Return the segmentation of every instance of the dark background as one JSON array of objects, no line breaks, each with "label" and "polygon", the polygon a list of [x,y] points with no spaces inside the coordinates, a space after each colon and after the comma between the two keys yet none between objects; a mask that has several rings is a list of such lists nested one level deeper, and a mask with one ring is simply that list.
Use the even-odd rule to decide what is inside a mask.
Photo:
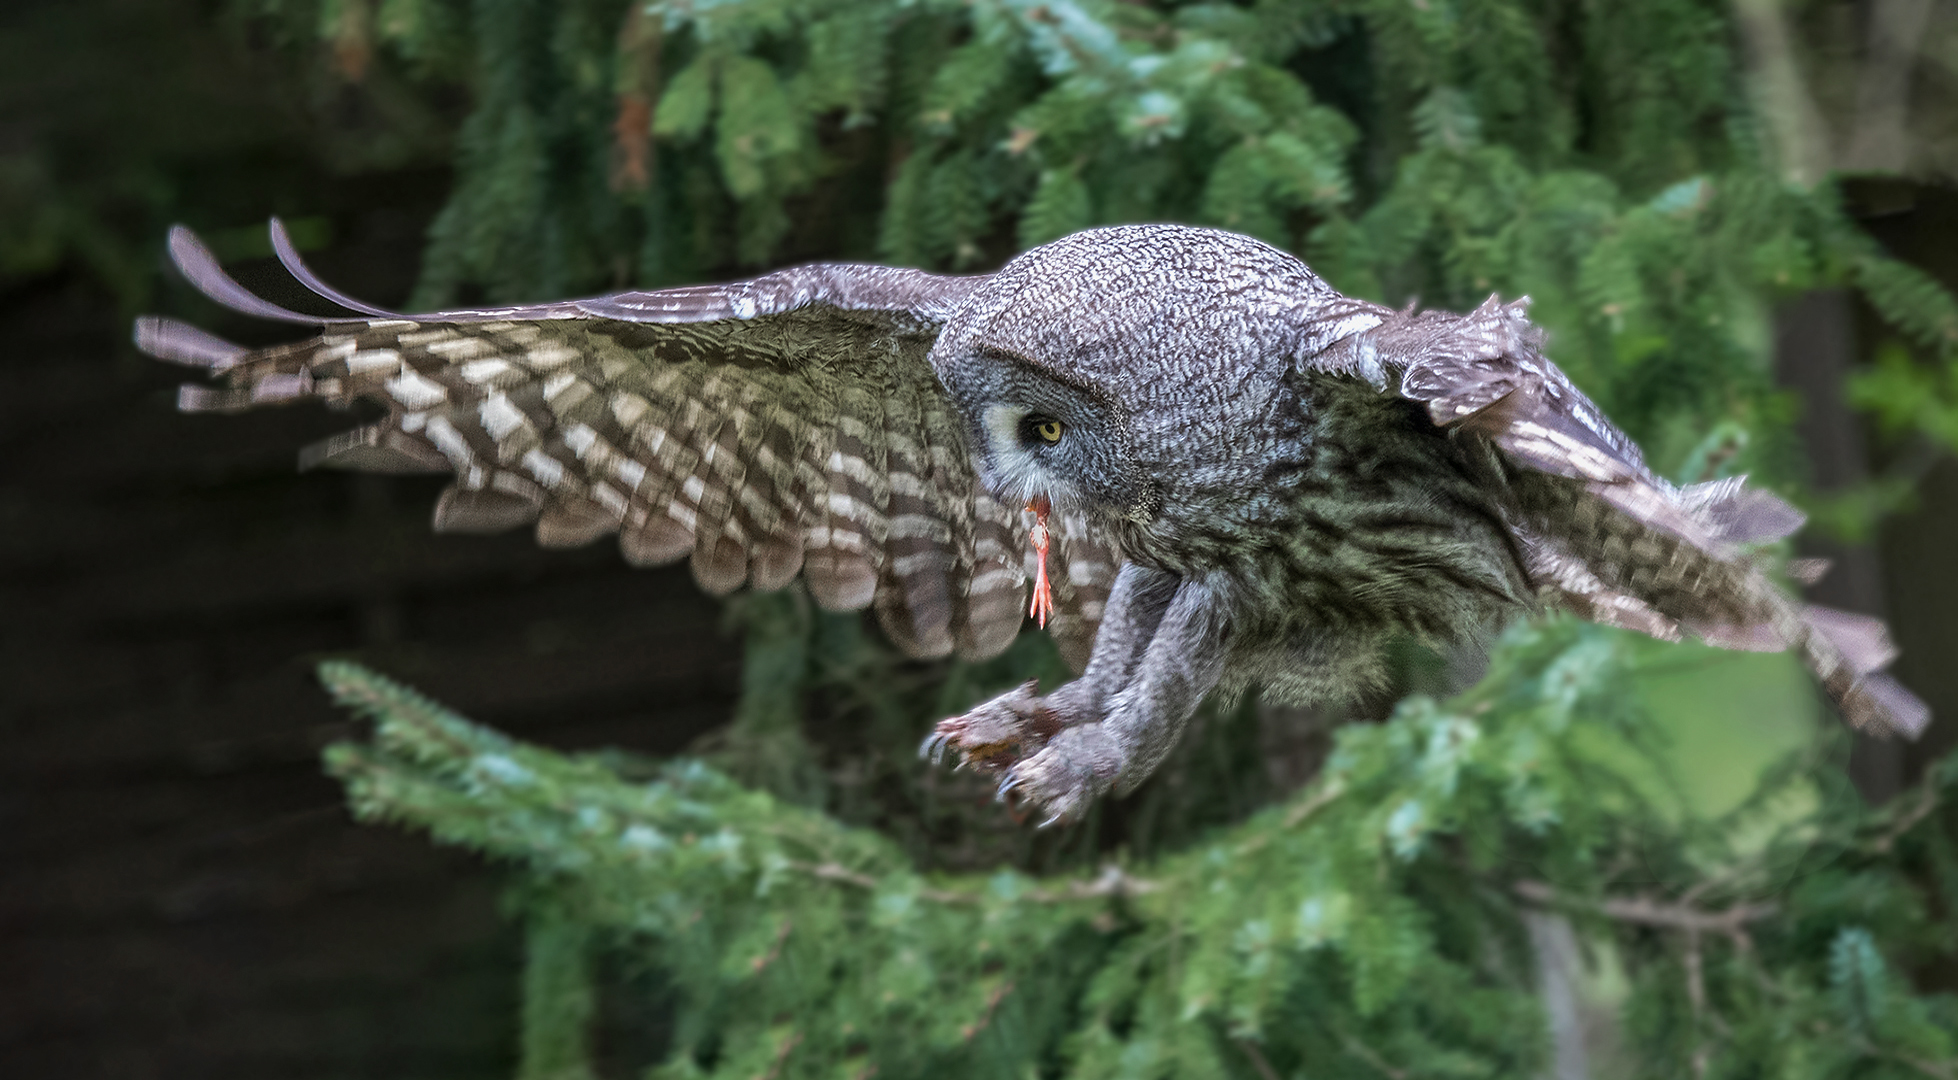
[{"label": "dark background", "polygon": [[[239,277],[285,304],[304,305],[242,229],[274,212],[307,222],[323,240],[309,256],[326,278],[383,306],[402,302],[414,282],[425,227],[447,194],[448,132],[468,103],[406,94],[379,76],[356,88],[335,80],[315,52],[263,39],[198,0],[9,0],[0,18],[0,520],[0,1072],[2,1076],[247,1077],[502,1075],[513,1066],[518,936],[498,915],[496,869],[402,833],[352,825],[318,763],[320,747],[352,731],[312,682],[311,666],[324,657],[358,657],[501,729],[553,745],[675,753],[726,719],[736,684],[737,647],[683,570],[628,572],[609,545],[545,554],[522,533],[494,538],[432,537],[426,523],[438,480],[293,473],[294,448],[348,423],[319,409],[228,417],[180,417],[172,407],[181,372],[138,356],[126,341],[136,310],[175,312],[249,345],[291,334],[222,315],[163,271],[162,230],[179,219],[212,233]],[[1920,748],[1860,749],[1855,768],[1873,798],[1896,790],[1958,732],[1958,573],[1958,468],[1932,468],[1916,507],[1889,522],[1874,547],[1836,550],[1846,564],[1817,598],[1890,615],[1906,650],[1897,673],[1946,718]],[[1821,487],[1849,484],[1889,463],[1838,401],[1839,377],[1880,335],[1871,315],[1846,297],[1816,296],[1783,313],[1780,367],[1807,404],[1802,427]],[[1870,183],[1855,190],[1869,229],[1901,257],[1958,282],[1958,198],[1932,184]]]},{"label": "dark background", "polygon": [[[727,718],[737,676],[738,647],[684,571],[627,572],[611,546],[540,553],[525,535],[437,539],[427,527],[437,482],[294,471],[294,448],[349,422],[318,408],[230,418],[176,415],[174,389],[189,373],[137,356],[127,339],[135,309],[172,311],[254,344],[290,332],[225,316],[165,273],[160,239],[171,220],[222,232],[275,214],[324,222],[327,243],[311,256],[324,274],[379,304],[402,303],[414,281],[425,227],[447,193],[446,145],[373,149],[401,133],[380,90],[337,91],[296,52],[251,39],[203,3],[96,1],[0,4],[0,150],[15,185],[0,228],[19,231],[52,217],[56,254],[0,277],[0,837],[0,1077],[507,1076],[514,1064],[519,936],[499,915],[497,870],[404,833],[353,825],[317,753],[352,730],[311,677],[319,658],[359,657],[504,730],[563,748],[614,745],[670,755]],[[233,264],[244,281],[297,304],[268,258]]]}]

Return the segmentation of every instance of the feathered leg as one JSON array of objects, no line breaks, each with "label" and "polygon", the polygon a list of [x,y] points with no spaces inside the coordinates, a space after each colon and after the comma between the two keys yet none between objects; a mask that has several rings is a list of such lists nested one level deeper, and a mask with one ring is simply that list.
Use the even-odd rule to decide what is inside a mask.
[{"label": "feathered leg", "polygon": [[921,754],[937,760],[950,748],[962,755],[962,765],[993,771],[1003,770],[1035,752],[1063,728],[1100,719],[1107,699],[1124,686],[1145,651],[1177,588],[1178,577],[1131,564],[1123,564],[1109,597],[1084,674],[1042,698],[1032,680],[957,716],[940,721],[921,746]]},{"label": "feathered leg", "polygon": [[969,765],[1006,771],[999,791],[1014,792],[1049,813],[1045,824],[1072,819],[1095,797],[1115,787],[1128,791],[1154,771],[1176,743],[1189,718],[1222,674],[1226,650],[1219,599],[1206,585],[1130,564],[1119,575],[1086,673],[1045,698],[1035,697],[1032,684],[1024,685],[964,715],[942,721],[923,747],[930,754],[956,747]]}]

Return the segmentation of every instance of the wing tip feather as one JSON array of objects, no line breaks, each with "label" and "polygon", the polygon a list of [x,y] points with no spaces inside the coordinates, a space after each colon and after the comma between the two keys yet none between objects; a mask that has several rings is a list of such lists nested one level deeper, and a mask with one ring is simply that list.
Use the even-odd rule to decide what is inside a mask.
[{"label": "wing tip feather", "polygon": [[753,588],[757,591],[772,592],[787,587],[804,567],[804,552],[800,539],[778,538],[763,545],[755,554],[751,567]]},{"label": "wing tip feather", "polygon": [[874,599],[877,585],[877,572],[867,559],[843,557],[827,550],[819,549],[805,554],[804,577],[817,604],[825,610],[835,612],[859,611],[870,606]]},{"label": "wing tip feather", "polygon": [[384,422],[346,431],[302,447],[298,456],[298,470],[304,472],[319,468],[333,468],[385,474],[441,474],[453,472],[452,464],[431,446],[417,441]]},{"label": "wing tip feather", "polygon": [[183,384],[178,387],[176,402],[177,410],[184,413],[214,413],[235,412],[249,409],[254,403],[249,390],[239,389],[215,388],[194,384]]},{"label": "wing tip feather", "polygon": [[1818,605],[1808,605],[1802,611],[1803,622],[1813,631],[1820,634],[1842,657],[1856,675],[1860,676],[1881,670],[1894,660],[1899,654],[1885,623],[1877,618]]},{"label": "wing tip feather", "polygon": [[1747,486],[1744,475],[1687,486],[1675,495],[1676,501],[1704,520],[1720,539],[1735,544],[1762,544],[1774,542],[1793,534],[1806,522],[1806,514],[1767,489]]},{"label": "wing tip feather", "polygon": [[352,311],[377,318],[400,319],[407,316],[359,300],[337,289],[324,281],[304,262],[281,219],[274,215],[268,221],[268,232],[274,252],[280,263],[295,280],[317,296]]},{"label": "wing tip feather", "polygon": [[250,351],[185,322],[164,316],[147,315],[136,318],[131,338],[137,349],[156,359],[222,372],[234,367]]},{"label": "wing tip feather", "polygon": [[1877,735],[1895,735],[1915,741],[1933,719],[1929,706],[1883,670],[1899,653],[1884,622],[1874,617],[1818,606],[1807,606],[1800,611],[1803,628],[1810,638],[1805,647],[1811,666],[1834,698],[1845,719],[1856,729]]},{"label": "wing tip feather", "polygon": [[191,285],[212,301],[242,314],[303,325],[317,325],[329,321],[295,312],[258,297],[225,273],[215,255],[196,233],[186,226],[179,224],[169,230],[167,244],[173,263]]},{"label": "wing tip feather", "polygon": [[694,549],[693,532],[669,517],[661,515],[650,519],[638,526],[621,530],[619,542],[622,557],[631,565],[638,567],[655,567],[671,564],[686,556]]},{"label": "wing tip feather", "polygon": [[559,502],[547,506],[537,519],[534,537],[539,546],[548,549],[561,549],[582,547],[618,530],[620,522],[615,515],[589,503],[579,502]]},{"label": "wing tip feather", "polygon": [[1915,742],[1929,725],[1932,715],[1929,705],[1905,688],[1892,676],[1882,673],[1871,673],[1861,678],[1845,697],[1843,709],[1855,727],[1875,733],[1896,735]]},{"label": "wing tip feather", "polygon": [[452,485],[443,490],[434,510],[432,528],[437,532],[472,534],[493,534],[507,531],[533,521],[538,515],[540,508],[536,503],[513,494],[494,490],[468,490]]},{"label": "wing tip feather", "polygon": [[702,536],[694,546],[690,560],[690,566],[695,582],[704,592],[716,597],[729,595],[748,581],[749,571],[746,553],[739,543],[725,536]]}]

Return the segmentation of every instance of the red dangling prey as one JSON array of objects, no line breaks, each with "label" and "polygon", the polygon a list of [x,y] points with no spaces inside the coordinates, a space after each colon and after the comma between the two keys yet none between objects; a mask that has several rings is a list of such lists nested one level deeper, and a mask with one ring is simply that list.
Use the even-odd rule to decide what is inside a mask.
[{"label": "red dangling prey", "polygon": [[1049,548],[1049,533],[1047,522],[1051,504],[1045,496],[1037,496],[1028,502],[1026,509],[1036,516],[1029,535],[1038,560],[1029,614],[1036,619],[1039,626],[1044,628],[1053,611],[1052,589],[1047,566],[1047,556]]}]

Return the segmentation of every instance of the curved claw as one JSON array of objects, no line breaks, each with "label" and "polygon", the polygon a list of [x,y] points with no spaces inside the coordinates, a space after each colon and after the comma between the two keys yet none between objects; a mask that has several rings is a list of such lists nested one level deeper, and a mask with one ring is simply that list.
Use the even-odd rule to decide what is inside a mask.
[{"label": "curved claw", "polygon": [[963,714],[941,720],[920,744],[919,755],[937,765],[949,751],[957,754],[956,770],[970,769],[990,774],[1001,772],[1041,748],[1063,725],[1062,719],[1037,696],[1037,683],[1032,680]]},{"label": "curved claw", "polygon": [[1009,794],[1023,786],[1024,780],[1017,768],[1008,771],[996,790],[994,802],[1003,804]]}]

